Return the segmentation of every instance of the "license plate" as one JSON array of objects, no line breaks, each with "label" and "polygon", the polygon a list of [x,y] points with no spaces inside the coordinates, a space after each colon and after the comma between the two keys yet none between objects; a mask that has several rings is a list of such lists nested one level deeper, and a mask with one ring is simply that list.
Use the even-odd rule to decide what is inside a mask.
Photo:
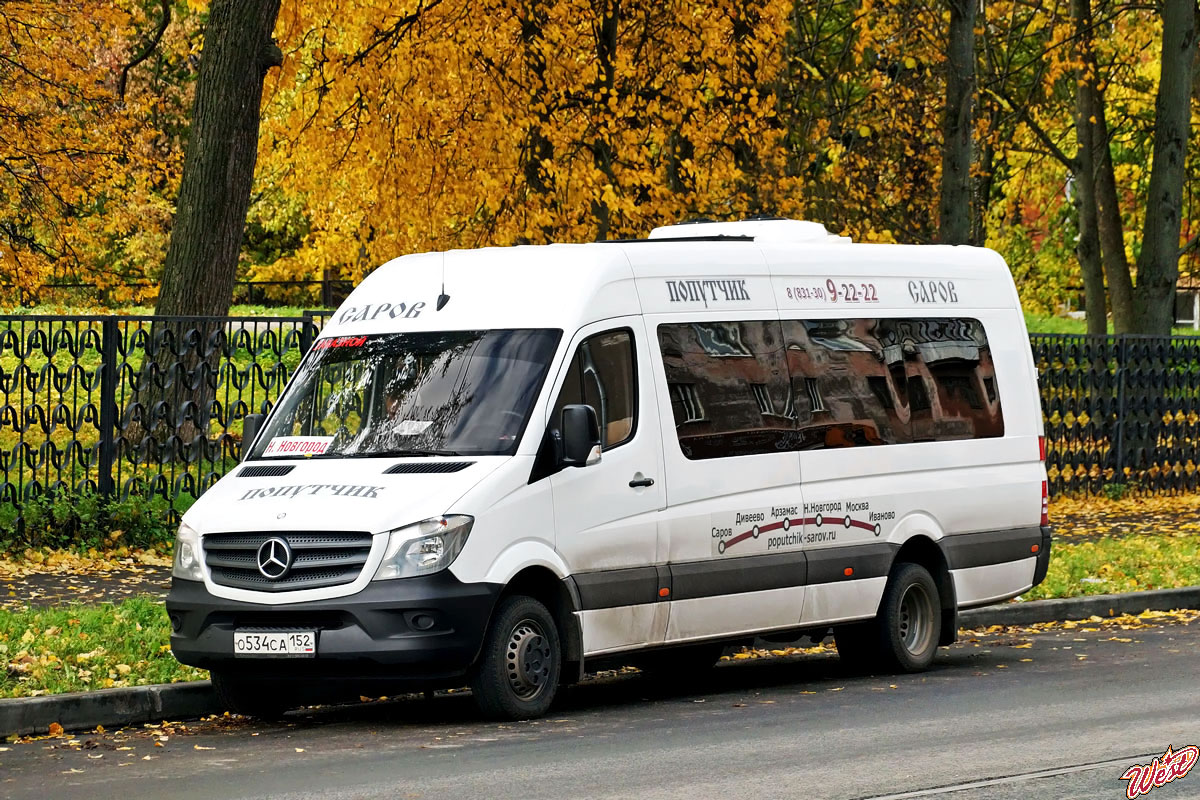
[{"label": "license plate", "polygon": [[262,632],[234,631],[234,655],[244,657],[314,657],[316,653],[316,631]]}]

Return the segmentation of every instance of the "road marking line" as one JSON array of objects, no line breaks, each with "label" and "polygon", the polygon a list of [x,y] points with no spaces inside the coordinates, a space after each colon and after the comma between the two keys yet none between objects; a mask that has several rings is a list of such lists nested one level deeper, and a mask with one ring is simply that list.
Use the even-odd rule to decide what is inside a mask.
[{"label": "road marking line", "polygon": [[920,798],[953,793],[1002,784],[1070,774],[1115,766],[1126,766],[1130,763],[1161,755],[1160,753],[1149,753],[1123,757],[1104,761],[1002,777],[894,794],[868,796],[860,800],[905,800],[909,798]]}]

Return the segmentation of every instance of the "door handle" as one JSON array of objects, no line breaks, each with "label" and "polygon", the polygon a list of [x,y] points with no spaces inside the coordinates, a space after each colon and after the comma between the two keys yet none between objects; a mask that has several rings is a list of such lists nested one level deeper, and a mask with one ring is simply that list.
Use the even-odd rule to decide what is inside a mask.
[{"label": "door handle", "polygon": [[630,480],[628,485],[632,488],[649,487],[654,485],[654,478],[643,478],[639,479]]}]

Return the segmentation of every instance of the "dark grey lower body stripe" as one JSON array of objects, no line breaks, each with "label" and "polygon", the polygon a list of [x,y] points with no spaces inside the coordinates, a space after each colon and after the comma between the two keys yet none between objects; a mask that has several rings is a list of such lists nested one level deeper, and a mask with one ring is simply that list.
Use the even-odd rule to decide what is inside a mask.
[{"label": "dark grey lower body stripe", "polygon": [[1026,528],[948,535],[942,539],[941,545],[950,569],[960,569],[1012,562],[1036,556],[1032,549],[1034,544],[1041,546],[1043,540],[1042,529],[1036,526]]},{"label": "dark grey lower body stripe", "polygon": [[658,601],[658,567],[648,566],[577,574],[567,580],[574,580],[584,611],[649,603]]},{"label": "dark grey lower body stripe", "polygon": [[682,600],[800,586],[807,582],[807,565],[803,550],[780,553],[669,564],[673,582],[672,599]]},{"label": "dark grey lower body stripe", "polygon": [[[820,584],[887,576],[899,546],[884,542],[823,548],[806,551],[808,560],[808,584]],[[847,568],[853,570],[849,576],[844,573]]]},{"label": "dark grey lower body stripe", "polygon": [[[576,586],[582,610],[593,610],[673,600],[686,600],[784,588],[887,577],[900,546],[885,542],[868,542],[859,544],[738,557],[716,557],[706,560],[575,574],[565,579]],[[1030,528],[948,535],[940,543],[950,570],[1011,562],[1034,556],[1031,545],[1040,544],[1044,550],[1042,528]],[[669,589],[667,597],[660,596],[659,589]]]}]

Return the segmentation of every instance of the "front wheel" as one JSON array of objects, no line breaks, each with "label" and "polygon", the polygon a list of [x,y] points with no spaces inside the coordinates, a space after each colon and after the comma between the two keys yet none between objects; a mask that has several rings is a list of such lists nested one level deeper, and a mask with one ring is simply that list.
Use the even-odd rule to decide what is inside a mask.
[{"label": "front wheel", "polygon": [[476,702],[483,715],[498,719],[526,719],[541,716],[548,710],[554,698],[560,678],[562,654],[557,628],[553,617],[542,603],[531,597],[516,595],[501,600],[485,639],[481,659],[470,686]]}]

